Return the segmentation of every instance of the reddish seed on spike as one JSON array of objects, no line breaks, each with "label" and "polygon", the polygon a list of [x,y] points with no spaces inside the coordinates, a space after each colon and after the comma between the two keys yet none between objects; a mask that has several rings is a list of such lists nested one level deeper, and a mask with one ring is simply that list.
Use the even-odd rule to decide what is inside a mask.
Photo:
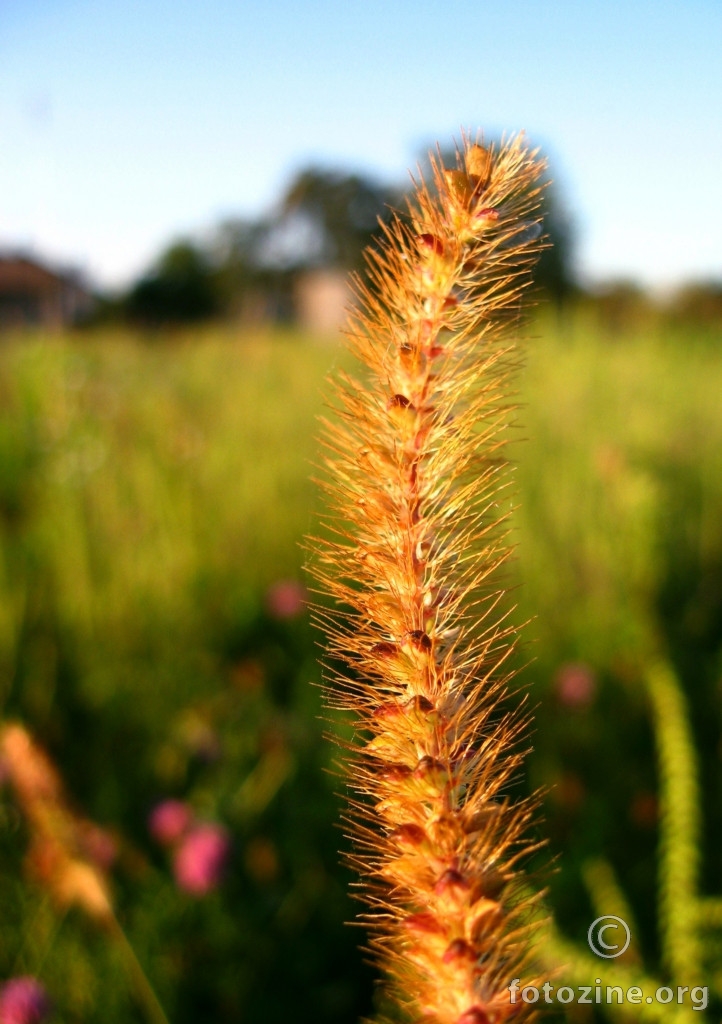
[{"label": "reddish seed on spike", "polygon": [[422,695],[416,695],[409,700],[405,706],[405,710],[411,710],[426,715],[435,711],[436,709],[434,705],[429,699]]},{"label": "reddish seed on spike", "polygon": [[396,644],[389,642],[382,641],[372,646],[370,653],[375,656],[381,658],[386,659],[394,657],[398,654],[398,648]]},{"label": "reddish seed on spike", "polygon": [[473,960],[475,957],[473,948],[465,941],[461,939],[456,939],[449,945],[442,958],[444,963],[449,963],[463,959]]},{"label": "reddish seed on spike", "polygon": [[429,652],[432,648],[432,642],[430,637],[422,630],[414,630],[409,632],[408,637],[413,647],[420,651]]},{"label": "reddish seed on spike", "polygon": [[421,846],[427,839],[426,831],[418,825],[413,823],[409,823],[400,826],[391,833],[390,837],[397,840],[404,845],[416,847]]},{"label": "reddish seed on spike", "polygon": [[453,869],[449,869],[443,873],[435,885],[433,890],[439,895],[467,892],[470,888],[469,884],[459,872]]},{"label": "reddish seed on spike", "polygon": [[440,239],[429,233],[424,233],[418,236],[418,240],[421,247],[430,251],[439,256],[443,255],[444,251],[443,243]]},{"label": "reddish seed on spike", "polygon": [[424,777],[434,772],[440,772],[445,773],[446,769],[440,761],[433,759],[431,756],[427,755],[420,759],[413,773],[419,777]]},{"label": "reddish seed on spike", "polygon": [[474,214],[465,236],[467,240],[473,238],[480,238],[488,228],[495,224],[499,219],[499,215],[497,211],[492,208],[482,208]]},{"label": "reddish seed on spike", "polygon": [[491,1024],[490,1018],[484,1009],[478,1006],[474,1006],[462,1014],[458,1019],[457,1024]]}]

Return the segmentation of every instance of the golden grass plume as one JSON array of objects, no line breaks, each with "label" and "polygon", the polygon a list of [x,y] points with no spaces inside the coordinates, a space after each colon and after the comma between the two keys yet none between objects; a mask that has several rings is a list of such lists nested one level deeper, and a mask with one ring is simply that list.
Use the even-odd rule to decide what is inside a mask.
[{"label": "golden grass plume", "polygon": [[505,666],[516,636],[507,620],[498,570],[509,554],[510,472],[504,453],[513,412],[513,376],[519,359],[508,321],[518,324],[523,299],[540,246],[539,208],[543,163],[520,136],[487,148],[465,137],[454,167],[445,167],[440,154],[431,158],[431,180],[416,183],[407,215],[393,217],[378,248],[367,251],[368,280],[355,282],[359,304],[351,315],[347,341],[363,368],[358,377],[338,373],[333,384],[335,414],[324,421],[325,485],[330,497],[324,538],[312,541],[311,573],[336,607],[315,609],[327,636],[330,662],[347,666],[331,673],[328,704],[353,712],[357,731],[344,756],[354,848],[350,858],[360,875],[373,953],[384,970],[401,1017],[430,1024],[495,1024],[531,1008],[510,1001],[508,985],[515,976],[532,985],[530,958],[534,899],[520,883],[521,862],[534,845],[528,835],[534,802],[511,799],[510,786],[521,764],[526,715],[508,701],[510,670]]}]

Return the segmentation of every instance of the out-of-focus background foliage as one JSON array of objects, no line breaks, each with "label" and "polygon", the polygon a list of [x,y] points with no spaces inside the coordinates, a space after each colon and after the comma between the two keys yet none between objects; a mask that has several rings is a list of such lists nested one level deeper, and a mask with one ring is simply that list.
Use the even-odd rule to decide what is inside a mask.
[{"label": "out-of-focus background foliage", "polygon": [[[362,933],[343,925],[355,912],[336,850],[343,845],[319,694],[318,642],[305,609],[300,539],[314,527],[320,501],[309,481],[324,374],[345,361],[338,345],[289,329],[244,329],[216,323],[151,335],[113,327],[58,337],[31,334],[4,339],[0,353],[0,662],[4,719],[22,721],[54,759],[76,812],[102,827],[118,919],[172,1021],[353,1021],[372,1007],[371,977],[355,947]],[[603,854],[615,865],[640,923],[642,947],[652,964],[658,955],[655,922],[656,776],[651,729],[638,670],[652,646],[663,645],[677,667],[691,706],[704,784],[704,886],[719,892],[722,585],[722,352],[716,332],[695,323],[625,320],[610,328],[604,306],[586,301],[562,309],[540,306],[522,378],[524,436],[512,452],[519,465],[513,575],[525,645],[517,658],[538,709],[529,784],[547,786],[544,828],[557,863],[551,895],[562,929],[581,940],[593,915],[581,881],[584,860]],[[0,803],[0,971],[41,976],[64,1021],[135,1020],[136,987],[117,940],[76,905],[64,909],[26,864],[27,824],[7,786]],[[201,896],[185,890],[174,872],[172,849],[157,842],[148,827],[152,809],[171,798],[187,803],[198,820],[221,824],[231,841],[226,873]]]},{"label": "out-of-focus background foliage", "polygon": [[[2,988],[7,979],[37,978],[65,1024],[199,1024],[353,1024],[377,1006],[373,971],[364,964],[350,875],[341,866],[343,789],[325,731],[348,728],[321,708],[320,636],[310,623],[302,541],[315,531],[323,500],[311,482],[325,377],[348,363],[339,335],[351,271],[363,273],[362,251],[392,207],[403,206],[403,189],[380,175],[308,158],[264,215],[223,216],[196,231],[182,231],[123,288],[104,289],[0,242],[0,1024],[22,1024],[43,1016],[38,991]],[[515,666],[536,710],[532,747],[519,791],[544,790],[539,865],[553,863],[548,900],[561,934],[581,948],[599,908],[589,887],[590,869],[612,868],[634,914],[635,944],[650,973],[665,982],[658,895],[660,786],[644,667],[661,658],[674,670],[687,701],[701,784],[700,890],[709,897],[722,891],[722,276],[651,293],[627,277],[601,283],[581,274],[576,243],[584,231],[562,177],[545,195],[544,224],[552,245],[541,258],[520,379],[520,409],[510,456],[517,466],[508,608],[522,635]],[[654,150],[654,173],[638,171],[653,195],[663,176],[660,234],[697,199],[695,180],[669,180],[667,158],[701,148],[687,138]],[[419,76],[457,73],[442,49],[474,35],[455,26],[436,56],[410,48],[416,113]],[[503,75],[513,48],[488,29],[479,63]],[[718,970],[702,979],[717,988],[705,1019],[719,1019],[722,953],[709,935],[705,948]],[[597,133],[592,168],[620,183]],[[427,99],[473,95],[434,77]],[[602,1007],[569,1006],[565,1020],[602,1021]],[[604,100],[626,85],[604,77]],[[589,85],[573,52],[573,80]],[[151,142],[137,167],[151,172]]]}]

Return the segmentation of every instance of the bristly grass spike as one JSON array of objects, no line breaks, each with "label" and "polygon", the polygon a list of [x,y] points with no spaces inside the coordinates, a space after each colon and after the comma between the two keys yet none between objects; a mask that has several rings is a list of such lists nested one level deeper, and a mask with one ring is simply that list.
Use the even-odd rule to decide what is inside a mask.
[{"label": "bristly grass spike", "polygon": [[317,605],[315,615],[327,633],[330,658],[347,664],[328,679],[328,704],[351,711],[356,721],[355,740],[345,744],[345,769],[352,794],[347,814],[356,842],[348,858],[361,876],[373,949],[401,1018],[426,1024],[498,1024],[530,1007],[510,1003],[507,986],[513,977],[535,984],[531,958],[536,896],[522,874],[524,858],[535,845],[529,833],[536,802],[514,797],[513,783],[522,765],[526,714],[509,696],[515,631],[507,616],[499,570],[509,555],[509,503],[500,500],[511,484],[505,448],[514,411],[513,378],[517,364],[519,312],[541,244],[528,227],[537,224],[543,164],[519,136],[487,148],[465,136],[455,166],[445,167],[440,154],[431,157],[431,180],[417,182],[407,213],[388,222],[379,248],[367,251],[368,281],[354,280],[359,302],[350,319],[346,340],[361,364],[358,377],[338,376],[333,385],[335,413],[324,420],[325,486],[329,496],[326,536],[312,541],[312,573],[336,606]]}]

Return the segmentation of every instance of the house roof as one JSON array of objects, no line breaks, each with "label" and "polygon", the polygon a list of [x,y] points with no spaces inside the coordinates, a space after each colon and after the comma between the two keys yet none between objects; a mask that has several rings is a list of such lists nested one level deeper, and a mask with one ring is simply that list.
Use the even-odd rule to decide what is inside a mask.
[{"label": "house roof", "polygon": [[73,273],[68,272],[56,271],[39,261],[23,254],[0,253],[0,291],[51,289],[69,285],[78,290],[84,292],[88,291]]}]

